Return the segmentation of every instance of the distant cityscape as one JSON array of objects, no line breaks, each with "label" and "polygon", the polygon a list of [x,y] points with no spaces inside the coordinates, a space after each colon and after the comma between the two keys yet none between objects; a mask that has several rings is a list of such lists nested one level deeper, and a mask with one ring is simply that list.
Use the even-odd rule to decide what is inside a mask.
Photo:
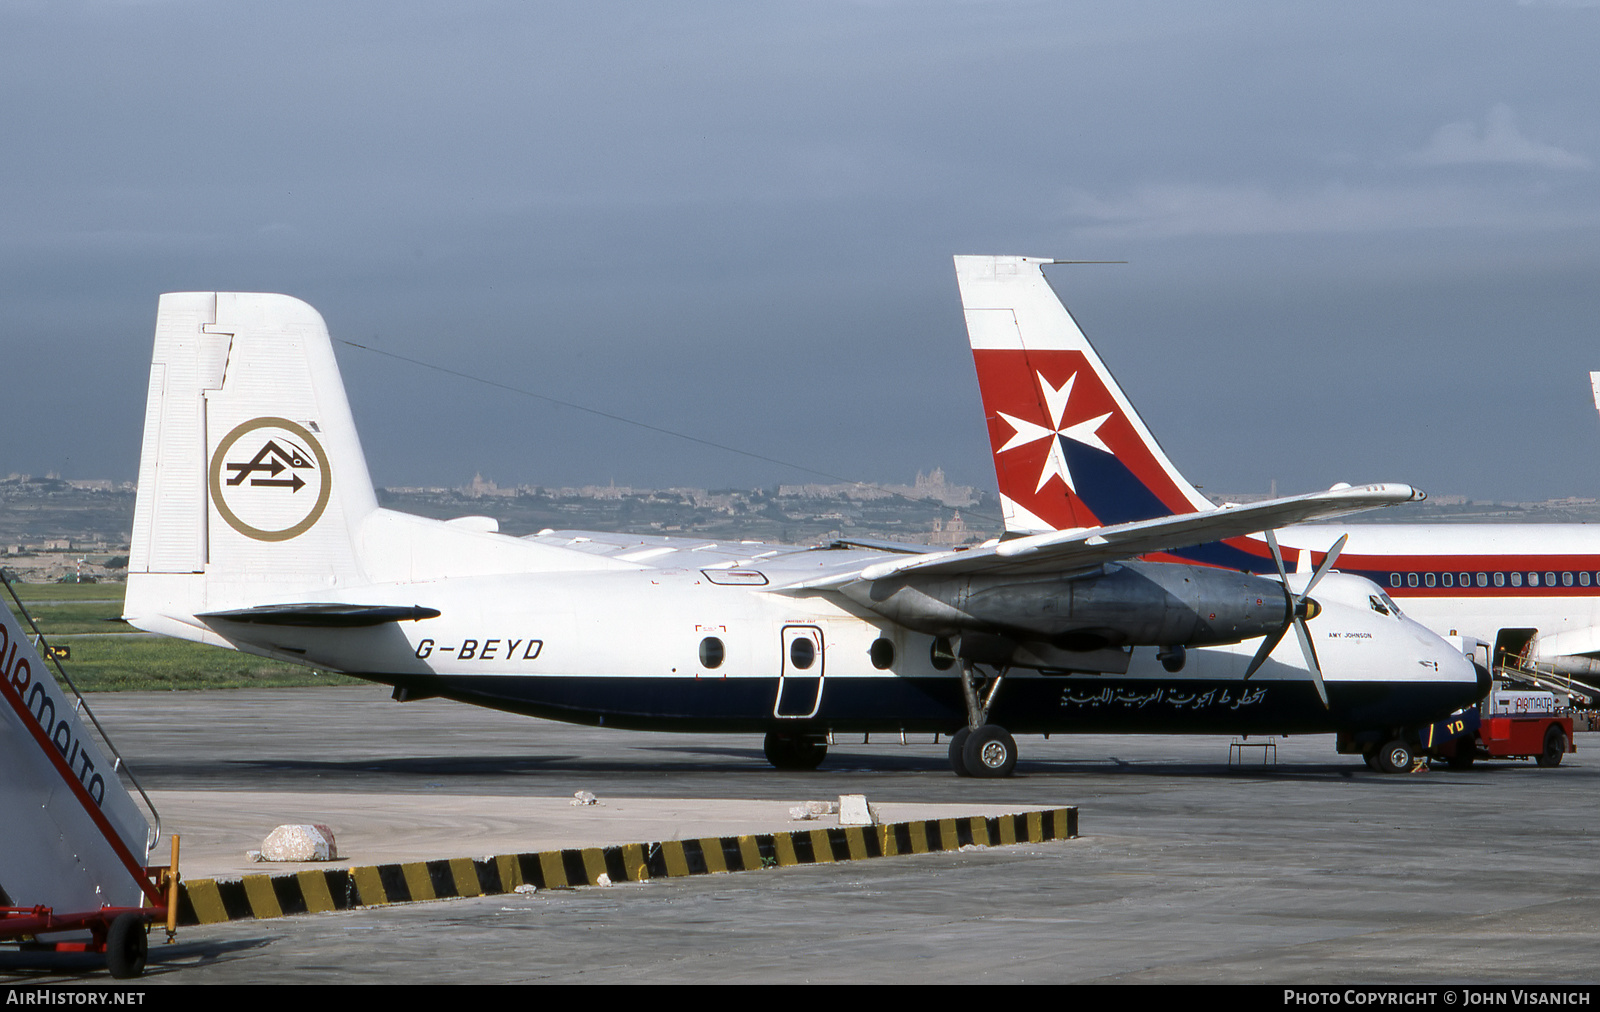
[{"label": "distant cityscape", "polygon": [[[1001,507],[994,491],[949,483],[941,469],[918,472],[911,484],[780,484],[764,489],[641,488],[611,484],[562,487],[523,485],[503,487],[479,474],[462,487],[381,487],[378,501],[390,509],[443,519],[472,515],[493,517],[504,534],[525,535],[547,529],[614,531],[807,544],[854,538],[896,541],[947,547],[979,543],[1001,533]],[[12,474],[0,480],[0,564],[26,582],[121,580],[125,577],[136,487],[132,482]],[[1350,522],[1480,523],[1509,522],[1600,522],[1600,501],[1590,497],[1566,497],[1538,502],[1486,501],[1442,494],[1421,503],[1350,518]],[[1271,492],[1216,494],[1216,502],[1251,502],[1271,497]]]},{"label": "distant cityscape", "polygon": [[[779,485],[766,489],[639,488],[618,485],[567,487],[524,485],[503,487],[479,474],[463,486],[379,488],[379,503],[395,510],[442,519],[471,515],[494,517],[503,533],[520,536],[548,529],[583,529],[807,544],[854,537],[947,546],[981,542],[1001,532],[998,496],[973,487],[950,484],[938,467],[901,486],[864,483]],[[25,581],[120,580],[125,576],[136,488],[133,483],[13,474],[0,481],[0,563]]]}]

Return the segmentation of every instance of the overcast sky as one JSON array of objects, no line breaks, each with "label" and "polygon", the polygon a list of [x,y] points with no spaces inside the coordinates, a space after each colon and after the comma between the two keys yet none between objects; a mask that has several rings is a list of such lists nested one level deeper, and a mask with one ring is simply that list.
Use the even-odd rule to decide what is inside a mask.
[{"label": "overcast sky", "polygon": [[[177,290],[278,290],[312,302],[340,337],[854,479],[903,483],[937,465],[959,483],[994,484],[949,256],[974,252],[1126,260],[1127,266],[1054,267],[1052,280],[1180,468],[1210,491],[1300,491],[1340,481],[1407,481],[1436,493],[1507,499],[1600,495],[1600,428],[1586,380],[1600,350],[1600,4],[1498,0],[1407,3],[682,2],[225,3],[0,0],[0,339],[6,390],[1,472],[134,478],[157,294]],[[766,486],[808,474],[676,441],[340,345],[336,348],[378,484],[460,484],[479,472],[501,483]]]}]

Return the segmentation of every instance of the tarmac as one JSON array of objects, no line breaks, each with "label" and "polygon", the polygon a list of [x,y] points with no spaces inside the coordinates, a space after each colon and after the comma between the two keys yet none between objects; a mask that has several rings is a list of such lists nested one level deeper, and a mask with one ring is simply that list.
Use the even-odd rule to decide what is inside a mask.
[{"label": "tarmac", "polygon": [[[235,879],[254,874],[282,875],[337,866],[365,866],[531,852],[614,847],[628,844],[773,834],[839,826],[837,814],[796,821],[789,810],[813,799],[764,800],[644,798],[602,798],[591,806],[573,806],[572,798],[465,795],[420,799],[384,794],[343,793],[333,796],[299,792],[155,791],[150,795],[168,823],[181,831],[181,867],[185,879]],[[258,862],[246,855],[280,824],[322,824],[334,829],[339,859],[333,862]],[[1016,814],[1021,806],[1005,805],[875,803],[884,824]]]},{"label": "tarmac", "polygon": [[[1078,838],[1010,843],[991,837],[935,852],[792,867],[761,861],[759,870],[502,894],[182,927],[171,945],[154,936],[145,987],[192,983],[519,983],[542,982],[968,983],[1581,984],[1593,982],[1600,943],[1600,864],[1595,858],[1600,732],[1579,732],[1576,753],[1556,770],[1519,762],[1385,777],[1333,752],[1331,735],[1277,739],[1242,759],[1226,737],[1091,735],[1023,738],[1017,777],[983,782],[952,776],[941,744],[888,737],[837,743],[815,773],[778,773],[763,761],[759,736],[637,733],[553,724],[435,700],[396,705],[376,686],[329,689],[96,695],[90,702],[157,804],[167,830],[182,833],[186,878],[317,870],[246,863],[243,855],[279,822],[320,822],[332,827],[345,857],[322,876],[374,862],[457,858],[621,842],[703,838],[798,830],[840,855],[839,829],[789,820],[794,803],[857,792],[895,819],[1078,808]],[[0,982],[104,983],[91,965],[21,963],[0,958]],[[598,796],[594,807],[569,804],[580,789]]]}]

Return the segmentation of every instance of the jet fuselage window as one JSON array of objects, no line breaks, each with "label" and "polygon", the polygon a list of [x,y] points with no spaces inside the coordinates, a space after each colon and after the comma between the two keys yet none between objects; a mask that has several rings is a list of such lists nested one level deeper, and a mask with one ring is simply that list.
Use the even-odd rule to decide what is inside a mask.
[{"label": "jet fuselage window", "polygon": [[[1549,586],[1552,587],[1556,585],[1556,575],[1552,572],[1548,572],[1544,574],[1545,586]],[[1570,586],[1570,579],[1569,581],[1568,580]]]},{"label": "jet fuselage window", "polygon": [[699,658],[703,667],[710,669],[715,669],[721,666],[725,658],[725,648],[723,642],[720,638],[712,636],[704,638],[699,645]]},{"label": "jet fuselage window", "polygon": [[1578,580],[1581,586],[1587,587],[1591,584],[1590,574],[1586,571],[1578,573]]},{"label": "jet fuselage window", "polygon": [[1563,572],[1561,575],[1562,581],[1562,585],[1566,587],[1571,587],[1574,583],[1573,574],[1570,572]]},{"label": "jet fuselage window", "polygon": [[1479,588],[1488,586],[1488,581],[1487,574],[1481,572],[1476,575],[1476,584]]},{"label": "jet fuselage window", "polygon": [[1504,573],[1498,572],[1493,574],[1493,582],[1495,587],[1504,587],[1506,582]]},{"label": "jet fuselage window", "polygon": [[1410,587],[1415,587],[1419,586],[1419,575],[1415,572],[1407,574],[1407,585]]},{"label": "jet fuselage window", "polygon": [[1424,583],[1426,587],[1434,587],[1436,582],[1435,574],[1430,572],[1424,575]]},{"label": "jet fuselage window", "polygon": [[1460,585],[1463,587],[1470,587],[1472,584],[1471,574],[1463,572],[1464,573],[1459,574]]},{"label": "jet fuselage window", "polygon": [[1448,588],[1454,586],[1454,574],[1447,572],[1441,575],[1441,581],[1443,586]]},{"label": "jet fuselage window", "polygon": [[1521,572],[1514,572],[1510,574],[1511,587],[1518,587],[1522,586],[1523,581]]}]

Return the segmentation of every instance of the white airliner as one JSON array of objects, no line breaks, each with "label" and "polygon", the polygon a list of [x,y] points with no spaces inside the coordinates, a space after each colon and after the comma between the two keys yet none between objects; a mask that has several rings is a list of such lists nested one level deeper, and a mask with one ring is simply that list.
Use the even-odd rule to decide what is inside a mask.
[{"label": "white airliner", "polygon": [[[1008,534],[1019,535],[1204,512],[1216,509],[1172,464],[1044,277],[1041,266],[1064,261],[1015,256],[956,257],[957,271],[988,423]],[[1440,634],[1465,636],[1495,645],[1496,663],[1519,661],[1600,684],[1600,526],[1581,524],[1364,524],[1297,526],[1275,532],[1290,563],[1309,570],[1340,537],[1349,536],[1338,558],[1339,570],[1372,579],[1403,605],[1405,613]],[[1277,572],[1269,546],[1258,536],[1214,541],[1156,557],[1266,574]]]},{"label": "white airliner", "polygon": [[[1403,749],[1419,727],[1479,697],[1487,686],[1461,651],[1400,613],[1379,588],[1358,577],[1320,570],[1273,578],[1138,557],[1419,498],[1409,485],[1372,485],[1012,539],[960,551],[845,541],[811,547],[585,532],[503,536],[489,518],[427,519],[379,508],[323,319],[307,304],[279,294],[185,293],[160,297],[124,615],[135,627],[392,684],[397,700],[439,696],[552,719],[614,727],[764,733],[767,757],[779,768],[815,768],[831,732],[949,732],[954,770],[980,777],[1009,775],[1018,755],[1012,734],[1082,731],[1342,732]],[[1048,410],[1082,396],[1069,380],[1053,379]],[[1038,484],[1077,477],[1055,464]],[[1293,626],[1298,647],[1278,647]]]}]

